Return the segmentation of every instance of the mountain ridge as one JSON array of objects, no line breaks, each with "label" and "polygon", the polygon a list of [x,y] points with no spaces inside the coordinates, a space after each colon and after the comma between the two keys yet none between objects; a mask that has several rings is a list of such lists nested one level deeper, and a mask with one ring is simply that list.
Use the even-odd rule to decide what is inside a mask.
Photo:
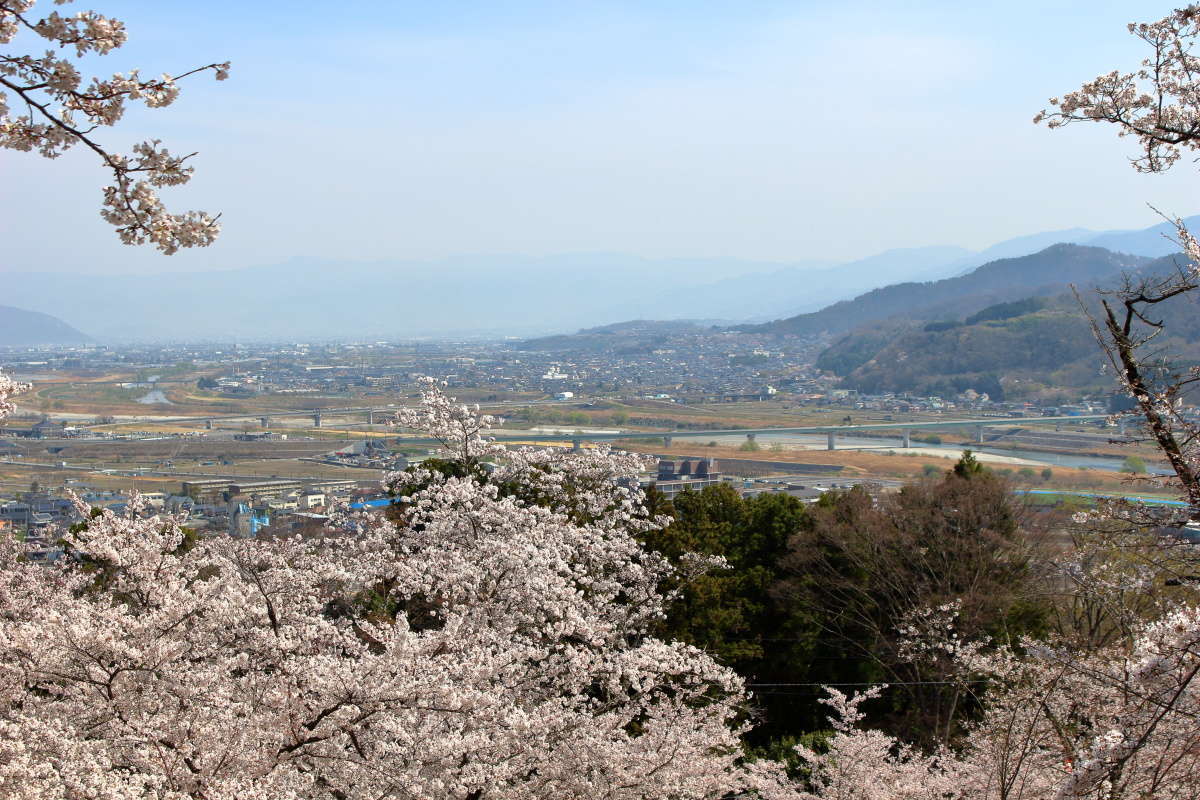
[{"label": "mountain ridge", "polygon": [[[774,262],[732,258],[652,258],[612,253],[570,253],[554,256],[466,255],[430,260],[349,261],[345,259],[298,257],[274,264],[153,276],[24,272],[7,274],[6,301],[18,307],[62,317],[104,341],[134,341],[194,339],[276,341],[311,339],[538,336],[634,319],[715,319],[758,324],[812,312],[892,284],[948,278],[962,272],[965,264],[990,254],[1018,255],[1051,239],[1101,237],[1118,250],[1162,249],[1164,224],[1139,231],[1096,232],[1078,228],[1015,237],[975,253],[954,246],[899,248],[841,264],[815,259]],[[62,292],[62,285],[87,285],[88,292]]]},{"label": "mountain ridge", "polygon": [[93,339],[56,316],[40,312],[32,311],[0,304],[0,346],[76,345],[90,343]]},{"label": "mountain ridge", "polygon": [[881,321],[897,315],[906,315],[918,319],[933,319],[951,310],[967,314],[998,302],[1026,297],[1061,293],[1071,283],[1088,283],[1108,278],[1124,270],[1137,268],[1149,262],[1151,258],[1117,253],[1101,248],[1069,244],[1056,244],[1030,255],[996,260],[980,266],[966,274],[931,282],[894,284],[867,292],[851,300],[836,303],[821,310],[759,325],[741,325],[734,328],[743,332],[803,335],[844,332],[868,323]]},{"label": "mountain ridge", "polygon": [[[899,315],[855,328],[834,340],[816,359],[817,368],[842,378],[841,386],[873,394],[887,391],[951,397],[968,389],[987,393],[994,399],[1025,399],[1054,404],[1081,391],[1103,393],[1112,387],[1103,371],[1104,357],[1095,341],[1088,315],[1100,316],[1099,298],[1093,293],[1067,294],[1033,296],[994,305],[972,314],[965,307],[941,320],[922,324],[920,317]],[[1185,298],[1176,298],[1156,307],[1156,318],[1166,321],[1161,347],[1186,363],[1195,363],[1200,356],[1200,321]],[[1144,263],[1133,272],[1144,277],[1168,275],[1176,268],[1176,256],[1167,256]]]}]

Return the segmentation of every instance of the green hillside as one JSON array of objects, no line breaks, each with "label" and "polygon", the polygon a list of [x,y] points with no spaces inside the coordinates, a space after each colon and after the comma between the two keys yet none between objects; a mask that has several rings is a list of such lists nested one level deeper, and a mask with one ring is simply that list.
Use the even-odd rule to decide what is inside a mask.
[{"label": "green hillside", "polygon": [[[838,339],[817,358],[817,367],[845,378],[842,385],[868,393],[901,392],[949,397],[969,389],[987,393],[995,400],[1029,400],[1056,403],[1085,391],[1104,392],[1112,388],[1111,376],[1101,371],[1105,359],[1094,339],[1086,316],[1073,295],[1065,294],[1052,298],[1028,298],[987,307],[961,320],[945,319],[932,322],[896,319],[861,328]],[[1160,317],[1166,324],[1164,339],[1156,341],[1161,352],[1170,356],[1179,368],[1200,362],[1200,316],[1192,304],[1182,297],[1159,308]],[[1091,294],[1092,313],[1099,313],[1097,297]]]},{"label": "green hillside", "polygon": [[843,385],[869,393],[892,391],[929,395],[952,396],[969,389],[988,393],[994,400],[1019,398],[1050,400],[1061,386],[1105,388],[1112,382],[1098,371],[1102,357],[1082,313],[1065,302],[1005,319],[980,321],[973,324],[888,324],[843,337],[821,355],[817,366],[846,376]]},{"label": "green hillside", "polygon": [[519,349],[530,351],[558,351],[607,352],[621,354],[645,353],[667,345],[675,336],[698,334],[710,329],[702,324],[691,320],[660,321],[648,320],[635,320],[581,330],[574,334],[561,334],[526,340],[517,345]]},{"label": "green hillside", "polygon": [[871,291],[852,300],[840,302],[816,312],[755,326],[740,326],[738,330],[759,333],[808,335],[822,332],[839,333],[898,316],[910,319],[933,320],[970,314],[998,303],[1014,301],[1033,296],[1054,296],[1067,290],[1071,284],[1086,286],[1107,281],[1122,272],[1144,267],[1151,259],[1112,252],[1101,248],[1059,243],[1032,255],[989,262],[965,275],[933,282],[896,284]]}]

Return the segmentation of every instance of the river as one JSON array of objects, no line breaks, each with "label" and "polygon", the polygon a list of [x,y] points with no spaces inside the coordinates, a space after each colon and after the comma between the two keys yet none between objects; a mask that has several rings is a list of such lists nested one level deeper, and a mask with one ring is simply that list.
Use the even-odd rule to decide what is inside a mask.
[{"label": "river", "polygon": [[[968,447],[980,456],[981,461],[1015,466],[1081,468],[1117,472],[1124,472],[1123,457],[1107,457],[1082,454],[1063,454],[1024,449],[1013,449],[961,444],[942,444],[914,443],[913,448],[901,448],[899,439],[889,440],[852,436],[838,436],[835,443],[838,450],[849,449],[879,452],[915,453],[935,457],[954,457]],[[760,447],[758,458],[769,458],[771,444],[777,443],[788,450],[803,450],[812,452],[814,456],[826,449],[826,435],[784,434],[757,434],[756,441]],[[745,441],[744,436],[725,435],[712,438],[722,445],[739,445]],[[1153,474],[1168,474],[1165,470],[1147,466]]]},{"label": "river", "polygon": [[136,402],[148,405],[174,405],[161,389],[153,389],[137,399]]}]

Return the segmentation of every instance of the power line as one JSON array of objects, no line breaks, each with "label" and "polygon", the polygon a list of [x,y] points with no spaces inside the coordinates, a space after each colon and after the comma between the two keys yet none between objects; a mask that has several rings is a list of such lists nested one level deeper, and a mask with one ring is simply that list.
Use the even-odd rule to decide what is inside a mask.
[{"label": "power line", "polygon": [[889,688],[895,686],[946,685],[959,685],[965,683],[975,684],[988,682],[980,679],[965,681],[886,681],[864,682],[814,682],[792,683],[766,683],[746,684],[747,688],[822,687],[833,687],[884,686]]}]

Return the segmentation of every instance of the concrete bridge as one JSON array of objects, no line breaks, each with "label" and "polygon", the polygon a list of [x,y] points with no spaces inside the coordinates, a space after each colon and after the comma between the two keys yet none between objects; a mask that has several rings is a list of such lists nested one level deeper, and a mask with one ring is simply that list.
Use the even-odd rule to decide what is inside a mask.
[{"label": "concrete bridge", "polygon": [[184,417],[155,417],[153,421],[161,423],[203,423],[207,430],[212,430],[218,422],[250,421],[257,420],[260,428],[269,429],[271,421],[286,418],[311,418],[314,428],[321,428],[326,417],[339,417],[365,415],[367,424],[375,425],[377,421],[392,417],[399,407],[362,407],[360,408],[321,408],[296,411],[258,412],[242,414]]},{"label": "concrete bridge", "polygon": [[397,408],[365,407],[357,408],[321,408],[293,411],[254,412],[245,414],[213,415],[207,416],[155,417],[154,421],[160,423],[203,423],[206,429],[212,430],[217,422],[230,422],[242,420],[251,421],[257,420],[260,427],[265,429],[270,427],[271,420],[286,418],[312,418],[313,427],[321,427],[325,416],[344,416],[366,414],[369,424],[375,424],[376,415],[383,416],[396,413]]},{"label": "concrete bridge", "polygon": [[[320,428],[327,417],[365,416],[367,423],[373,425],[378,421],[390,418],[400,409],[413,406],[393,404],[386,406],[343,407],[322,407],[302,410],[258,411],[241,414],[225,414],[182,416],[147,416],[138,418],[157,423],[172,424],[203,424],[205,428],[211,430],[220,422],[257,421],[260,427],[265,429],[270,427],[271,420],[290,418],[311,418],[315,427]],[[537,399],[525,401],[503,401],[487,404],[488,408],[510,406],[571,405],[578,401],[570,400]]]},{"label": "concrete bridge", "polygon": [[[499,429],[490,434],[498,441],[551,442],[572,441],[577,448],[584,442],[597,442],[633,439],[661,438],[667,447],[675,439],[698,438],[710,439],[715,436],[743,436],[752,441],[759,435],[795,434],[800,435],[826,435],[828,450],[835,450],[838,436],[885,431],[899,431],[903,449],[912,447],[912,433],[923,431],[969,429],[975,443],[984,444],[985,429],[991,427],[1032,426],[1074,424],[1109,419],[1109,414],[1047,417],[1003,417],[907,422],[887,422],[844,425],[806,426],[719,430],[633,431],[594,433],[583,433],[564,428],[558,433],[524,433],[519,431]],[[375,424],[377,419],[394,415],[398,406],[329,408],[203,417],[157,418],[157,422],[202,423],[211,430],[217,421],[257,420],[261,428],[269,428],[271,419],[306,417],[311,418],[315,428],[321,428],[325,418],[364,414],[369,424]],[[405,442],[420,445],[437,444],[436,440],[400,437]],[[1125,428],[1125,418],[1119,416],[1122,434]]]},{"label": "concrete bridge", "polygon": [[[494,430],[490,435],[498,442],[512,441],[529,442],[561,442],[569,439],[577,449],[585,442],[599,442],[629,439],[661,439],[665,446],[670,446],[674,439],[699,438],[710,439],[716,436],[744,436],[752,442],[759,435],[795,434],[800,435],[827,435],[827,450],[836,450],[836,436],[883,431],[900,431],[903,448],[911,447],[912,431],[969,429],[976,443],[983,444],[985,428],[1042,425],[1056,425],[1090,422],[1108,419],[1109,415],[1082,415],[1059,417],[1002,418],[966,419],[938,421],[869,423],[854,425],[779,427],[747,429],[682,431],[661,432],[639,431],[588,433],[563,429],[557,433],[523,433],[513,430]],[[423,438],[401,438],[401,442],[423,445],[439,443],[435,440]]]}]

